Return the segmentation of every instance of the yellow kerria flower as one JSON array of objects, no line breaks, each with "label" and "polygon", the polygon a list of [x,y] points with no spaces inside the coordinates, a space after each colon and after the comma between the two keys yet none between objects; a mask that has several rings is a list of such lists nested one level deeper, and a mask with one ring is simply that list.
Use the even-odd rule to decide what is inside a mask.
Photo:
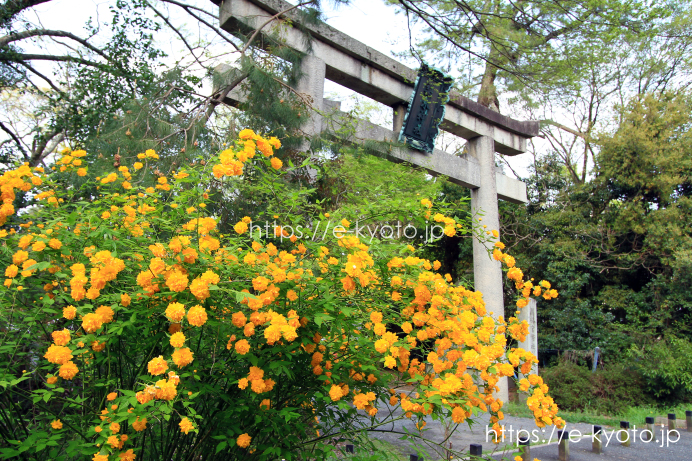
[{"label": "yellow kerria flower", "polygon": [[135,431],[140,432],[144,430],[146,428],[147,420],[148,419],[144,418],[142,420],[138,419],[141,418],[138,416],[136,421],[132,423],[132,426]]},{"label": "yellow kerria flower", "polygon": [[248,353],[250,349],[250,345],[246,339],[240,339],[235,345],[235,350],[238,354],[243,355],[247,354]]},{"label": "yellow kerria flower", "polygon": [[170,344],[174,347],[179,348],[183,346],[186,339],[186,338],[182,332],[175,332],[170,338]]},{"label": "yellow kerria flower", "polygon": [[182,432],[186,434],[191,430],[194,429],[194,425],[191,423],[187,417],[184,417],[179,424],[181,431]]},{"label": "yellow kerria flower", "polygon": [[196,305],[191,308],[188,312],[187,317],[189,323],[194,326],[201,327],[206,323],[207,319],[207,315],[206,311],[202,306]]},{"label": "yellow kerria flower", "polygon": [[184,306],[180,303],[170,303],[165,311],[165,315],[173,322],[178,323],[184,318],[185,314],[185,310]]},{"label": "yellow kerria flower", "polygon": [[100,329],[103,323],[103,320],[101,316],[95,313],[89,313],[84,316],[82,320],[82,326],[87,333],[91,333],[95,332]]},{"label": "yellow kerria flower", "polygon": [[271,165],[274,169],[279,170],[283,165],[282,161],[276,157],[273,157],[271,160]]},{"label": "yellow kerria flower", "polygon": [[59,370],[59,376],[64,379],[69,380],[73,379],[79,371],[76,365],[72,361],[68,361],[68,362],[62,365]]},{"label": "yellow kerria flower", "polygon": [[235,224],[234,229],[236,233],[241,234],[245,233],[248,229],[248,228],[247,224],[243,221],[239,221],[239,222]]},{"label": "yellow kerria flower", "polygon": [[72,351],[67,347],[55,345],[50,345],[44,357],[50,362],[56,364],[62,365],[70,361],[73,358]]},{"label": "yellow kerria flower", "polygon": [[179,348],[172,354],[172,358],[175,364],[180,368],[185,367],[193,361],[193,355],[192,351],[188,348]]},{"label": "yellow kerria flower", "polygon": [[77,311],[75,307],[70,305],[64,308],[63,309],[63,317],[68,320],[71,320],[75,318]]},{"label": "yellow kerria flower", "polygon": [[236,443],[239,447],[246,448],[249,446],[252,438],[246,433],[245,433],[237,437]]},{"label": "yellow kerria flower", "polygon": [[154,376],[162,374],[168,369],[168,365],[166,361],[162,356],[152,359],[148,364],[148,372]]}]

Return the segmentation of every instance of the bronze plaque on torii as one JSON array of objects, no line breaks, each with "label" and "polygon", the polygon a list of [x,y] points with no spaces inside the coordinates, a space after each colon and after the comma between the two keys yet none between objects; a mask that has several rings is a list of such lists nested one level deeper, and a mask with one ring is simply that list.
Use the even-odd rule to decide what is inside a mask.
[{"label": "bronze plaque on torii", "polygon": [[449,99],[449,94],[453,81],[451,77],[441,71],[422,64],[417,77],[413,93],[409,102],[404,121],[398,140],[405,143],[413,148],[428,153],[432,153],[441,122],[444,118],[445,106]]}]

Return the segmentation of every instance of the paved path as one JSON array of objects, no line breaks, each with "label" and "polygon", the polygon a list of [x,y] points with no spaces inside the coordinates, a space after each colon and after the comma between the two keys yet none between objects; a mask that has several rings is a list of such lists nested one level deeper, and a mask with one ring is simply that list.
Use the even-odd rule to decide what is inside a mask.
[{"label": "paved path", "polygon": [[[448,447],[451,442],[453,451],[464,455],[457,459],[467,459],[470,444],[482,444],[484,456],[491,456],[497,460],[512,460],[516,454],[517,431],[521,431],[522,437],[529,433],[532,442],[531,461],[536,457],[541,461],[558,461],[557,430],[553,426],[541,429],[536,426],[533,419],[508,416],[503,420],[507,432],[504,443],[495,444],[486,438],[488,415],[478,417],[478,423],[470,427],[466,425],[459,425],[452,434],[447,437],[443,426],[440,421],[433,421],[431,417],[426,418],[426,425],[421,435],[435,443],[427,445],[420,453],[426,461],[435,461],[442,460],[444,455],[439,446],[443,444]],[[570,461],[608,461],[612,460],[633,461],[674,461],[681,460],[692,461],[692,434],[684,431],[679,432],[680,439],[675,443],[676,435],[672,434],[666,447],[665,439],[667,431],[663,433],[664,441],[661,447],[661,426],[657,427],[657,442],[644,443],[640,437],[639,427],[630,447],[621,447],[614,436],[616,428],[604,427],[605,435],[603,439],[604,454],[596,455],[591,452],[591,435],[594,429],[588,424],[568,424],[564,429],[571,431],[574,442],[570,444]],[[370,432],[371,437],[389,442],[394,445],[405,455],[417,453],[411,441],[401,439],[403,433],[421,434],[416,428],[413,421],[404,419],[382,427],[383,432]]]},{"label": "paved path", "polygon": [[[382,426],[382,431],[369,431],[370,437],[386,441],[396,446],[404,454],[417,453],[412,443],[407,440],[401,440],[402,434],[408,432],[412,434],[420,434],[431,442],[422,454],[427,455],[426,460],[441,460],[443,455],[439,447],[442,443],[447,448],[451,442],[454,452],[468,453],[470,443],[482,444],[484,452],[488,454],[501,452],[505,449],[513,449],[517,440],[517,431],[523,431],[521,435],[531,434],[532,441],[539,443],[546,443],[552,440],[557,440],[557,430],[550,427],[541,429],[536,426],[533,419],[508,416],[503,420],[507,432],[505,441],[498,444],[494,444],[490,435],[486,435],[487,424],[489,419],[488,415],[477,416],[477,423],[470,427],[466,424],[459,425],[451,435],[447,436],[444,427],[440,421],[435,421],[429,416],[425,418],[426,425],[422,433],[416,429],[415,422],[409,419],[404,419]],[[578,430],[584,434],[591,433],[592,429],[591,425],[585,424],[570,424],[566,428]],[[377,416],[383,416],[382,408]]]},{"label": "paved path", "polygon": [[[607,428],[606,432],[611,438],[607,445],[604,437],[603,441],[603,453],[599,455],[592,453],[592,438],[588,436],[575,443],[570,443],[570,454],[569,461],[687,461],[692,460],[692,433],[681,431],[669,434],[665,431],[661,437],[661,430],[660,425],[657,429],[657,441],[648,443],[641,440],[639,430],[636,434],[636,441],[633,437],[630,447],[623,447],[620,443],[613,439],[611,430]],[[542,461],[559,461],[557,443],[544,446],[531,448],[530,459],[536,458]],[[512,460],[517,453],[513,451],[505,454],[503,459]],[[502,460],[503,456],[496,456],[495,459]],[[670,437],[667,441],[666,436]]]}]

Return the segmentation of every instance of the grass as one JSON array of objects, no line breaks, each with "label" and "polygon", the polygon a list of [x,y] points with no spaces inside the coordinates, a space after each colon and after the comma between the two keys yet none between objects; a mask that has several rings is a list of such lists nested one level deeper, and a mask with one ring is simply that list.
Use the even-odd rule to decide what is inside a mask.
[{"label": "grass", "polygon": [[[557,414],[569,423],[585,423],[604,426],[614,426],[619,427],[620,421],[628,421],[633,425],[644,425],[646,416],[667,416],[668,413],[675,413],[678,419],[685,419],[685,410],[692,410],[692,404],[683,404],[673,407],[661,407],[643,406],[629,407],[623,412],[612,414],[604,414],[589,410],[578,412],[561,411]],[[504,407],[505,413],[512,416],[533,418],[533,413],[523,404],[513,402],[509,402]]]},{"label": "grass", "polygon": [[409,455],[402,452],[400,448],[393,444],[386,441],[370,439],[375,449],[371,451],[356,447],[355,453],[351,454],[345,453],[345,446],[342,451],[338,450],[329,458],[329,461],[343,460],[358,461],[409,461]]}]

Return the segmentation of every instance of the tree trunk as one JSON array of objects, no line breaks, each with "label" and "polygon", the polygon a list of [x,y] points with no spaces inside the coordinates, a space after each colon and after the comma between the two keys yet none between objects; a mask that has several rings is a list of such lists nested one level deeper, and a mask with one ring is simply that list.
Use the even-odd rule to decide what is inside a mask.
[{"label": "tree trunk", "polygon": [[[485,71],[481,82],[481,86],[478,97],[477,102],[489,108],[494,111],[499,112],[499,102],[496,87],[494,83],[497,75],[497,67],[496,67],[490,63],[491,59],[486,62]],[[491,58],[493,53],[491,51]]]}]

